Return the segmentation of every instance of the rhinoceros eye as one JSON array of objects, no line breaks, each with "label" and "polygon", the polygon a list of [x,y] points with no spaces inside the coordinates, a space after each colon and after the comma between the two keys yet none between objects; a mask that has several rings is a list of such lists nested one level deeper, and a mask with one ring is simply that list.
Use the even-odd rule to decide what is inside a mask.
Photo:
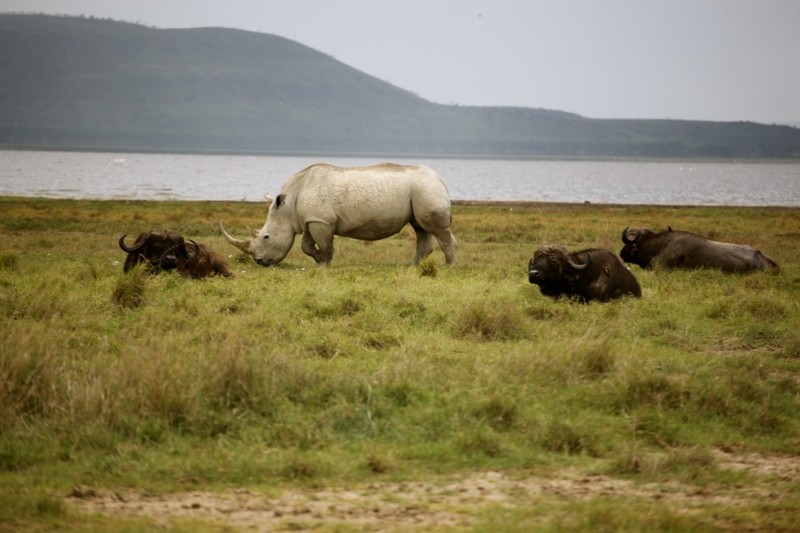
[{"label": "rhinoceros eye", "polygon": [[269,235],[264,235],[263,238],[263,240],[267,240],[269,239]]}]

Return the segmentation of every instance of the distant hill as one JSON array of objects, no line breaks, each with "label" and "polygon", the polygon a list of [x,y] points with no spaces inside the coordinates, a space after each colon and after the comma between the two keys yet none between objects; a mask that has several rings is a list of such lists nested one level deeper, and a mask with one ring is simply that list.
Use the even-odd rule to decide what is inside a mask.
[{"label": "distant hill", "polygon": [[742,122],[729,123],[670,120],[599,120],[560,111],[525,108],[438,105],[352,68],[320,52],[278,36],[228,29],[159,29],[107,20],[30,15],[0,15],[0,145],[127,150],[154,150],[200,152],[490,156],[495,157],[623,157],[800,158],[800,128]]}]

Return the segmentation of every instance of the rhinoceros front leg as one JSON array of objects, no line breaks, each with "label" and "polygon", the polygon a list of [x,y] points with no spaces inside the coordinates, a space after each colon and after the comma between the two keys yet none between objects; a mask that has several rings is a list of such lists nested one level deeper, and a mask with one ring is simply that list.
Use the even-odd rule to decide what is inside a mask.
[{"label": "rhinoceros front leg", "polygon": [[334,236],[332,227],[327,224],[319,222],[314,222],[308,224],[303,240],[303,249],[306,250],[305,242],[308,237],[312,242],[312,246],[316,243],[316,255],[310,254],[320,266],[329,266],[332,260],[334,252],[333,240]]},{"label": "rhinoceros front leg", "polygon": [[311,232],[306,231],[303,235],[301,243],[301,248],[305,254],[311,257],[318,263],[321,261],[321,256],[319,251],[313,238],[310,233]]}]

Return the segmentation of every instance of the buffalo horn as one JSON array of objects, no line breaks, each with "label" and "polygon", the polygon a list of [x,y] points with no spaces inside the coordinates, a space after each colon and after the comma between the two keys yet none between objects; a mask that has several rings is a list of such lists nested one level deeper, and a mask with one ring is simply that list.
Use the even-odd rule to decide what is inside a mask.
[{"label": "buffalo horn", "polygon": [[635,241],[638,235],[638,231],[635,229],[631,229],[627,226],[622,233],[622,240],[624,244],[629,244]]},{"label": "buffalo horn", "polygon": [[199,246],[194,240],[188,239],[194,246],[194,252],[189,252],[188,248],[186,248],[184,244],[184,246],[188,260],[196,260],[199,255]]},{"label": "buffalo horn", "polygon": [[575,270],[582,270],[588,267],[591,263],[591,254],[587,253],[587,259],[585,263],[577,263],[572,260],[568,255],[567,262],[570,267]]},{"label": "buffalo horn", "polygon": [[219,222],[219,227],[225,238],[228,242],[238,248],[242,251],[246,253],[250,253],[251,240],[240,240],[235,238],[228,234],[223,225],[221,220]]},{"label": "buffalo horn", "polygon": [[129,247],[125,244],[124,240],[127,234],[123,234],[119,239],[118,243],[119,243],[120,248],[124,251],[128,253],[136,252],[146,243],[146,239],[142,239],[138,244],[133,244],[135,246]]}]

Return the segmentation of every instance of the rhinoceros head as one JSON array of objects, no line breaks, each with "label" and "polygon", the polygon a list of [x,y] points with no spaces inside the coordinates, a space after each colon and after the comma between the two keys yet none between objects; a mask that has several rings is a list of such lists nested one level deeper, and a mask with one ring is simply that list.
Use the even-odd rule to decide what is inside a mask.
[{"label": "rhinoceros head", "polygon": [[252,232],[252,238],[248,240],[237,239],[228,234],[220,220],[220,228],[227,241],[244,252],[249,253],[257,263],[263,266],[276,265],[285,258],[292,246],[296,235],[292,224],[290,208],[286,203],[284,194],[280,194],[275,200],[267,196],[268,212],[266,222],[260,230]]}]

